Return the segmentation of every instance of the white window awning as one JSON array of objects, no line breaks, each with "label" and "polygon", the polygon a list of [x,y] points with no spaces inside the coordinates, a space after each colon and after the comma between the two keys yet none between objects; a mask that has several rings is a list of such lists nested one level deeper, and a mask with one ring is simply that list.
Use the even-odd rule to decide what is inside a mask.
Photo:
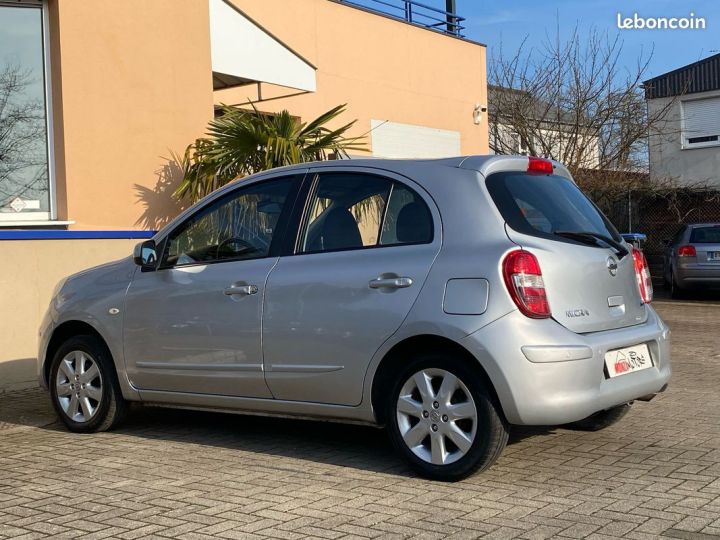
[{"label": "white window awning", "polygon": [[209,0],[211,52],[214,89],[218,89],[255,83],[266,83],[311,92],[316,91],[315,67],[296,53],[225,0]]}]

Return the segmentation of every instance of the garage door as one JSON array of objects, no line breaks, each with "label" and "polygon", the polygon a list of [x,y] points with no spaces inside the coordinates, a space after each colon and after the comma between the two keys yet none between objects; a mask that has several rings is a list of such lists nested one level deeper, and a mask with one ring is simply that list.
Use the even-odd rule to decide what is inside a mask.
[{"label": "garage door", "polygon": [[376,120],[371,120],[371,132],[372,152],[374,156],[388,158],[433,158],[457,156],[461,155],[460,138],[460,133],[455,131],[439,129],[415,125]]}]

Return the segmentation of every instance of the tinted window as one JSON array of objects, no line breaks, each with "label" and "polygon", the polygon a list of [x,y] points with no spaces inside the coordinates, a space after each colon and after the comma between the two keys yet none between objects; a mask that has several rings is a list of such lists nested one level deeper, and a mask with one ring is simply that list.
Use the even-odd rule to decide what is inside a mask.
[{"label": "tinted window", "polygon": [[315,192],[311,200],[309,217],[301,245],[301,252],[313,252],[363,248],[377,245],[382,219],[389,196],[392,183],[386,179],[370,175],[347,173],[329,173],[320,175]]},{"label": "tinted window", "polygon": [[373,247],[380,245],[431,242],[433,229],[430,212],[424,202],[416,193],[405,186],[389,179],[371,175],[354,173],[326,173],[319,176],[315,193],[311,198],[309,215],[299,250],[304,253]]},{"label": "tinted window", "polygon": [[222,198],[196,213],[171,234],[166,246],[163,266],[178,266],[227,260],[241,260],[268,256],[280,216],[293,182],[293,178],[284,178],[260,183],[236,190],[232,194]]},{"label": "tinted window", "polygon": [[699,227],[693,228],[690,237],[690,243],[720,243],[720,225],[715,226]]},{"label": "tinted window", "polygon": [[496,205],[510,227],[519,232],[566,241],[553,233],[559,232],[590,232],[610,237],[617,241],[621,239],[615,228],[573,182],[563,177],[552,175],[538,175],[519,172],[502,172],[490,175],[487,180],[488,189]]},{"label": "tinted window", "polygon": [[392,188],[386,214],[381,233],[381,245],[389,245],[411,243],[428,243],[432,241],[433,235],[433,227],[431,214],[426,204],[418,194],[401,184],[395,183]]}]

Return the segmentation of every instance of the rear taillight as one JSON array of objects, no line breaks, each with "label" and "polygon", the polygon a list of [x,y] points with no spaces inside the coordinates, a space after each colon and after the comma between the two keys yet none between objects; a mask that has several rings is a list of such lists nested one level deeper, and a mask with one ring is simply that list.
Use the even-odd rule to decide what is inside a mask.
[{"label": "rear taillight", "polygon": [[523,250],[509,252],[503,262],[503,274],[506,285],[513,300],[523,314],[532,318],[549,318],[551,314],[541,270],[535,255]]},{"label": "rear taillight", "polygon": [[690,245],[683,245],[678,248],[678,256],[681,257],[695,257],[697,256],[696,249],[694,246]]},{"label": "rear taillight", "polygon": [[552,174],[554,169],[551,161],[547,159],[530,156],[528,159],[528,167],[527,171],[532,172],[548,174]]},{"label": "rear taillight", "polygon": [[640,294],[643,303],[651,303],[653,296],[653,287],[648,264],[644,254],[641,250],[633,247],[632,250],[632,254],[634,265],[634,269]]}]

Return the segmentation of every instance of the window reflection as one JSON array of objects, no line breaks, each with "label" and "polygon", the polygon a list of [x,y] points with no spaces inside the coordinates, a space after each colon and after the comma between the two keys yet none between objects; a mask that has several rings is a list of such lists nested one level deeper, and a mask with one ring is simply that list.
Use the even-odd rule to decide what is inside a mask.
[{"label": "window reflection", "polygon": [[42,13],[41,7],[0,6],[0,221],[50,218],[50,202],[48,164]]}]

